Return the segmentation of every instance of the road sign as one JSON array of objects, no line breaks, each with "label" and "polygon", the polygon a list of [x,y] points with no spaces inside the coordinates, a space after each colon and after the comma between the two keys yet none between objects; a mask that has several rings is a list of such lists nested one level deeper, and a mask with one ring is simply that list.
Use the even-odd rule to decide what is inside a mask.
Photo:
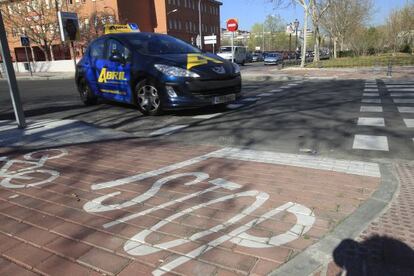
[{"label": "road sign", "polygon": [[217,37],[216,35],[213,35],[209,36],[205,36],[204,38],[204,42],[206,45],[217,44]]},{"label": "road sign", "polygon": [[197,35],[196,40],[196,44],[198,48],[199,46],[200,50],[202,46],[201,43],[202,45],[201,36],[200,35]]},{"label": "road sign", "polygon": [[60,31],[61,35],[62,42],[71,41],[76,41],[80,40],[80,33],[79,22],[77,13],[63,12],[59,11],[58,14]]},{"label": "road sign", "polygon": [[30,47],[30,39],[26,36],[21,36],[20,38],[22,48],[23,47]]},{"label": "road sign", "polygon": [[231,32],[234,32],[238,30],[238,20],[234,18],[230,18],[232,19],[228,19],[226,23],[227,27],[227,30]]}]

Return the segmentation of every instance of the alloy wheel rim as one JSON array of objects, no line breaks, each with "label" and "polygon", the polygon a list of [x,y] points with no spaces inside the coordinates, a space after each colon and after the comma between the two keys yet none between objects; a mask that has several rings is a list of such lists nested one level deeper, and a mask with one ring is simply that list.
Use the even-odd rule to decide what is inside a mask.
[{"label": "alloy wheel rim", "polygon": [[158,91],[154,86],[150,85],[146,85],[142,87],[141,87],[138,92],[138,103],[140,107],[144,110],[149,111],[153,111],[157,110],[160,104],[160,99],[158,93]]}]

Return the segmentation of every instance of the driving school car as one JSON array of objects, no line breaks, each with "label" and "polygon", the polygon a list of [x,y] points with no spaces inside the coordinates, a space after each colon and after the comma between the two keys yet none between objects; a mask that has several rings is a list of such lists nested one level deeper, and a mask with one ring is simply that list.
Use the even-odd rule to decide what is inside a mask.
[{"label": "driving school car", "polygon": [[82,101],[87,105],[96,104],[99,97],[115,101],[134,104],[146,115],[157,115],[166,110],[192,108],[229,103],[238,99],[241,91],[241,79],[239,66],[210,53],[205,53],[187,43],[168,35],[149,33],[123,33],[105,35],[93,41],[89,46],[84,56],[77,65],[76,74],[76,82]]}]

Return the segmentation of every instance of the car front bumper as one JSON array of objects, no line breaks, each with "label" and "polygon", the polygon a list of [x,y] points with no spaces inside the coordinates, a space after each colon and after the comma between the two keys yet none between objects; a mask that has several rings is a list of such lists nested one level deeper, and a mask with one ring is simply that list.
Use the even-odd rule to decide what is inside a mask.
[{"label": "car front bumper", "polygon": [[[163,108],[168,110],[175,109],[182,109],[195,108],[214,105],[214,98],[234,94],[234,101],[241,97],[241,75],[237,75],[232,77],[220,80],[199,80],[195,79],[182,82],[165,82],[164,85],[165,93],[163,93],[164,99],[164,104]],[[167,93],[167,86],[174,89],[176,97],[173,97]],[[227,101],[231,103],[231,100]]]}]

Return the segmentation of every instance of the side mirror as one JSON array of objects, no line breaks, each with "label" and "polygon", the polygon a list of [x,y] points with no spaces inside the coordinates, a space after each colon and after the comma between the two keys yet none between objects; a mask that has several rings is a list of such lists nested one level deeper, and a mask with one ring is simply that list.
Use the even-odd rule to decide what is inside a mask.
[{"label": "side mirror", "polygon": [[111,53],[110,59],[111,61],[120,63],[125,64],[126,62],[125,58],[119,53],[120,52],[115,51]]}]

